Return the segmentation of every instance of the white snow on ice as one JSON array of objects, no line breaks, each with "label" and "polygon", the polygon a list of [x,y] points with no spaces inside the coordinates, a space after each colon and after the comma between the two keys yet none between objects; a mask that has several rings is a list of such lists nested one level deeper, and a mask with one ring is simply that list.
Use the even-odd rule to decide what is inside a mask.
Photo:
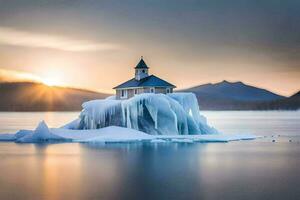
[{"label": "white snow on ice", "polygon": [[143,132],[132,129],[122,127],[112,126],[99,129],[83,130],[76,130],[60,128],[53,128],[49,129],[46,124],[42,121],[34,131],[26,130],[22,130],[14,134],[0,134],[0,141],[14,141],[20,143],[29,143],[52,142],[86,142],[93,143],[124,142],[140,142],[140,141],[156,143],[168,142],[183,143],[206,142],[227,142],[231,141],[242,140],[254,139],[257,137],[253,135],[234,135],[214,134],[208,135],[153,135],[147,134]]}]

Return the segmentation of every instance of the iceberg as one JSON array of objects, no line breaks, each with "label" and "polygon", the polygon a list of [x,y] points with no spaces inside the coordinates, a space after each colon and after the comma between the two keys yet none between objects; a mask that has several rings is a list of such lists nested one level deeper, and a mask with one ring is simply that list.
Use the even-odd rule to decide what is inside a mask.
[{"label": "iceberg", "polygon": [[86,102],[82,104],[83,109],[77,119],[59,128],[49,128],[44,121],[40,122],[35,130],[21,130],[14,134],[0,134],[0,141],[14,141],[20,143],[60,142],[106,143],[109,142],[140,142],[161,143],[169,142],[174,143],[214,142],[226,142],[238,140],[247,140],[257,138],[253,135],[227,135],[219,133],[217,130],[207,124],[205,117],[200,114],[197,100],[194,94],[190,93],[173,93],[168,95],[160,94],[143,94],[137,95],[127,100],[116,100],[113,96],[103,100],[95,100]]},{"label": "iceberg", "polygon": [[207,134],[215,134],[219,132],[212,127],[209,126],[204,116],[200,115],[197,99],[193,93],[174,93],[166,95],[164,94],[153,94],[149,93],[137,95],[127,100],[115,100],[114,98],[110,98],[102,100],[95,100],[83,103],[83,109],[78,120],[68,124],[65,128],[82,130],[89,129],[98,129],[109,126],[119,126],[138,130],[153,135],[184,135]]}]

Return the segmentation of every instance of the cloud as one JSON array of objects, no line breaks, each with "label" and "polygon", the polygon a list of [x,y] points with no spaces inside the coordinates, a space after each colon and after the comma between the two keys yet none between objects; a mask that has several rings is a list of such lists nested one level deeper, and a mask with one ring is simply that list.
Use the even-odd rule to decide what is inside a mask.
[{"label": "cloud", "polygon": [[3,27],[0,26],[0,44],[28,47],[41,48],[48,48],[66,51],[72,51],[76,52],[87,51],[97,51],[116,50],[121,49],[119,45],[111,43],[100,43],[84,40],[79,40],[68,38],[50,35],[34,33]]},{"label": "cloud", "polygon": [[0,67],[0,82],[21,82],[25,81],[36,82],[42,82],[42,79],[39,77],[33,74],[26,72],[13,70],[1,69]]}]

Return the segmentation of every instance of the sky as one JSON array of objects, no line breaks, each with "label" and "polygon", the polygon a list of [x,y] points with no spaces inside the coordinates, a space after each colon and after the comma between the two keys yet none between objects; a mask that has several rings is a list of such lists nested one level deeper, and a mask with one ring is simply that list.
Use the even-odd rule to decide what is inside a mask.
[{"label": "sky", "polygon": [[134,73],[133,69],[142,55],[150,68],[150,72],[176,85],[179,89],[207,83],[215,83],[223,80],[234,81],[241,81],[248,84],[267,89],[280,94],[288,96],[300,90],[300,1],[296,0],[166,0],[54,0],[0,0],[0,76],[0,80],[22,77],[26,79],[40,80],[50,84],[84,88],[113,93],[113,87],[133,77]]}]

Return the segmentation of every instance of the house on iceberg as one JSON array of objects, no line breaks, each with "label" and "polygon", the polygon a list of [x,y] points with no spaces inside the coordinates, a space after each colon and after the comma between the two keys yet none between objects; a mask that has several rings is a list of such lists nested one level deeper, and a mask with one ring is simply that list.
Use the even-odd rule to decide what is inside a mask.
[{"label": "house on iceberg", "polygon": [[135,68],[135,77],[113,88],[114,89],[116,90],[116,99],[120,100],[128,99],[136,95],[145,93],[166,94],[173,93],[173,89],[177,87],[176,86],[154,75],[149,75],[149,68],[143,59],[143,57],[141,57],[141,59]]}]

